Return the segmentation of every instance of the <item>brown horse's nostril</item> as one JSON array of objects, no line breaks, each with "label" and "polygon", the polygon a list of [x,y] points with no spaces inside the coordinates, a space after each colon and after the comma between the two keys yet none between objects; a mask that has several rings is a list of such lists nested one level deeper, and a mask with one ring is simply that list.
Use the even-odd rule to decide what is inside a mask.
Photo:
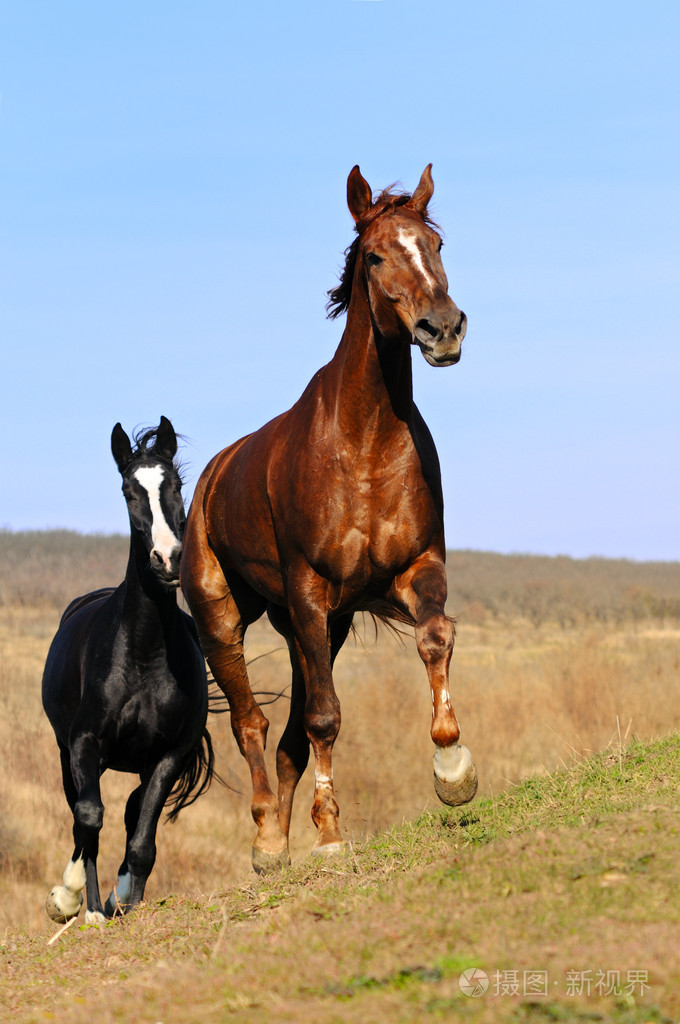
[{"label": "brown horse's nostril", "polygon": [[431,343],[437,340],[441,333],[441,329],[432,324],[431,322],[424,318],[416,323],[414,330],[415,335],[418,340],[426,344]]},{"label": "brown horse's nostril", "polygon": [[461,338],[465,335],[467,327],[467,319],[466,314],[460,311],[460,316],[454,332],[456,336]]}]

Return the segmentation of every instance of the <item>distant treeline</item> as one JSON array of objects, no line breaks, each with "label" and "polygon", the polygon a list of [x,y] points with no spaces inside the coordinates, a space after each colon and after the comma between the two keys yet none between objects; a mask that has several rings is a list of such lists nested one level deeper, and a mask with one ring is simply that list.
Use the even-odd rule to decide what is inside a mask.
[{"label": "distant treeline", "polygon": [[[473,551],[449,551],[447,561],[449,584],[449,611],[462,622],[509,621],[521,617],[537,625],[550,621],[564,626],[598,622],[680,622],[680,562],[638,562],[600,558],[574,559],[562,556],[505,555]],[[51,607],[60,612],[73,597],[99,587],[118,584],[124,577],[130,539],[121,535],[86,535],[62,530],[13,532],[0,530],[0,604]]]},{"label": "distant treeline", "polygon": [[449,551],[447,558],[449,589],[449,610],[461,620],[480,623],[489,618],[508,620],[519,617],[530,620],[536,625],[551,621],[563,626],[600,622],[622,623],[628,621],[680,621],[680,562],[636,562],[628,560],[599,558],[575,559],[564,556],[507,555],[474,551]]}]

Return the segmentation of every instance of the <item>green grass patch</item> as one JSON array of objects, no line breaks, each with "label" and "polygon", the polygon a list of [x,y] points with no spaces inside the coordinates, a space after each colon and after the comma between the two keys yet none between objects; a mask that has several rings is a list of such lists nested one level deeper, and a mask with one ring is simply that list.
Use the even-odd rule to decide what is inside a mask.
[{"label": "green grass patch", "polygon": [[[313,1019],[318,1024],[369,1021],[373,1024],[457,1019],[503,1024],[525,1021],[611,1021],[621,1024],[676,1020],[680,1017],[680,907],[674,897],[680,884],[680,737],[675,735],[651,744],[636,743],[528,780],[497,797],[429,814],[363,842],[330,861],[315,859],[204,899],[171,895],[101,929],[73,927],[49,949],[44,939],[7,934],[0,945],[1,1001],[16,1024],[56,1017],[67,1024],[126,1020],[179,1024],[194,1019],[210,1024],[237,1021]],[[570,972],[601,969],[630,973],[644,970],[648,985],[633,997],[570,996],[567,983]],[[512,971],[544,970],[551,983],[542,1000],[494,991],[493,978]],[[492,984],[484,997],[472,999],[460,989],[460,976],[471,967],[486,971]]]}]

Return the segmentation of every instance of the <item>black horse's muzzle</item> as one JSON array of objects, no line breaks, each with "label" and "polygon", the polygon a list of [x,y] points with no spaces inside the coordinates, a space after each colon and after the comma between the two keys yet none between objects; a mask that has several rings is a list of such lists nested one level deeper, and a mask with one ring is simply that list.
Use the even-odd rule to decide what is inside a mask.
[{"label": "black horse's muzzle", "polygon": [[166,587],[170,589],[175,589],[179,587],[180,569],[181,547],[176,547],[167,555],[160,551],[154,548],[151,552],[149,558],[149,565],[152,572],[158,581]]}]

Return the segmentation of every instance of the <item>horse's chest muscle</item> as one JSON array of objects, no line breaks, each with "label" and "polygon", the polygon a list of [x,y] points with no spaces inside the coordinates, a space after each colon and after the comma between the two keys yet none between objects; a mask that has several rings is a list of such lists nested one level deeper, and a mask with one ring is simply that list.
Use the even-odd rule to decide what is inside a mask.
[{"label": "horse's chest muscle", "polygon": [[368,466],[342,453],[335,458],[336,466],[324,495],[325,515],[322,521],[322,529],[310,545],[310,562],[324,563],[331,578],[342,579],[346,585],[351,582],[358,588],[391,576],[413,560],[431,541],[434,523],[432,502],[424,479],[418,471],[411,454],[407,452],[402,459],[390,461],[387,465],[374,462]]},{"label": "horse's chest muscle", "polygon": [[111,768],[118,763],[117,751],[124,751],[124,760],[129,764],[145,761],[151,753],[166,747],[183,729],[188,709],[188,700],[179,688],[165,650],[147,659],[129,651],[122,656],[115,650],[105,683],[100,690],[105,718],[109,724],[109,737]]}]

